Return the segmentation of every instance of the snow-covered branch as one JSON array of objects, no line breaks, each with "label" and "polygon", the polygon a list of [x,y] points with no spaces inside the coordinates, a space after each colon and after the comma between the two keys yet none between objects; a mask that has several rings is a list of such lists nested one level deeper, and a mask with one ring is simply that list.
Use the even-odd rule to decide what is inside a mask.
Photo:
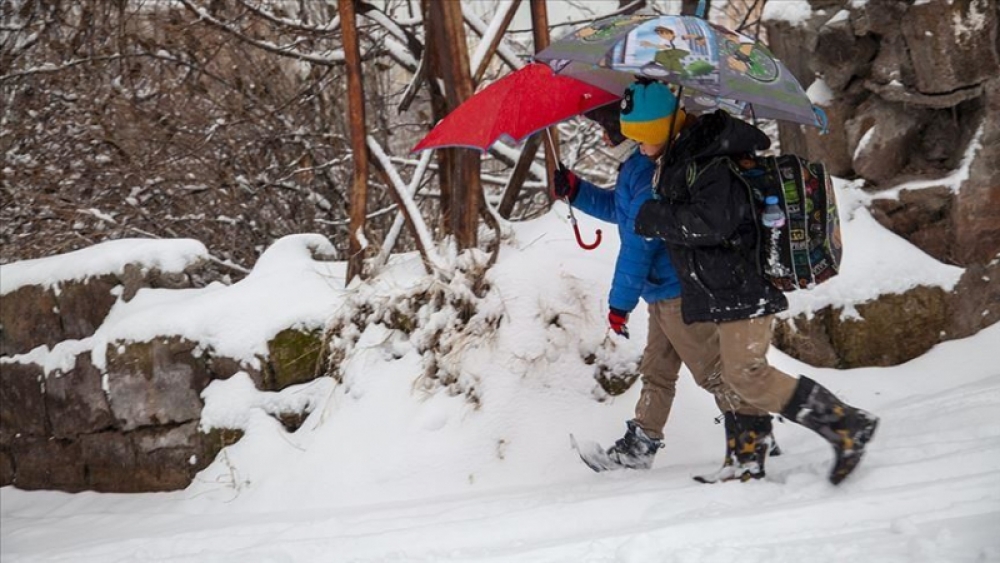
[{"label": "snow-covered branch", "polygon": [[316,64],[327,66],[343,64],[345,57],[343,49],[330,50],[325,56],[300,51],[295,48],[298,42],[287,45],[279,45],[251,37],[232,26],[215,18],[201,8],[195,5],[189,0],[178,0],[191,12],[196,15],[198,19],[234,35],[244,42],[272,53]]},{"label": "snow-covered branch", "polygon": [[[432,271],[440,273],[445,271],[444,262],[438,255],[435,249],[434,240],[417,206],[409,192],[409,188],[399,175],[395,167],[388,156],[374,138],[370,135],[365,138],[371,153],[382,167],[391,182],[391,186],[402,206],[402,211],[406,214],[414,232],[418,247],[427,264]],[[426,168],[426,162],[422,166]]]},{"label": "snow-covered branch", "polygon": [[[486,38],[489,33],[489,27],[467,6],[463,5],[463,17],[465,21],[476,34],[483,38],[483,41],[488,43]],[[497,49],[497,53],[511,69],[516,70],[524,66],[524,62],[521,57],[502,41],[501,41]]]},{"label": "snow-covered branch", "polygon": [[281,17],[266,9],[259,3],[255,4],[246,0],[239,0],[240,4],[256,15],[261,18],[288,29],[306,33],[325,34],[339,29],[340,25],[340,20],[339,15],[335,16],[329,23],[323,26],[313,26],[307,25],[301,20]]}]

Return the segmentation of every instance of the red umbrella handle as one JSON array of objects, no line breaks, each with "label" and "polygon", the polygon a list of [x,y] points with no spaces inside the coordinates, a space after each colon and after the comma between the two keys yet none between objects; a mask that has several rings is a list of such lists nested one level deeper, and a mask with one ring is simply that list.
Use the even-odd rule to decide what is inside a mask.
[{"label": "red umbrella handle", "polygon": [[573,226],[576,239],[580,247],[587,250],[592,250],[599,246],[602,240],[602,231],[599,229],[596,230],[596,240],[592,244],[588,244],[583,241],[578,225],[574,222]]}]

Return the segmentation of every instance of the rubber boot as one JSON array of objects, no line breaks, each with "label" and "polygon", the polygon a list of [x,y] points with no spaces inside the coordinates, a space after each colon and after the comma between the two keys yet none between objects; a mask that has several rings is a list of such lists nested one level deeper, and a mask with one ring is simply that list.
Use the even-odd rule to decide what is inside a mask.
[{"label": "rubber boot", "polygon": [[867,412],[843,403],[833,393],[809,378],[801,376],[791,399],[782,412],[783,416],[800,424],[816,432],[834,447],[835,461],[829,477],[830,482],[835,485],[839,484],[855,469],[862,459],[866,445],[870,440],[878,425],[878,418]]},{"label": "rubber boot", "polygon": [[612,461],[625,468],[634,469],[647,469],[651,468],[656,452],[663,447],[662,441],[649,438],[634,420],[628,420],[626,434],[607,450],[607,455]]},{"label": "rubber boot", "polygon": [[769,451],[777,446],[773,439],[771,416],[750,416],[728,412],[723,414],[726,436],[726,452],[722,467],[714,473],[694,477],[698,482],[709,483],[737,480],[744,482],[765,477],[765,464]]}]

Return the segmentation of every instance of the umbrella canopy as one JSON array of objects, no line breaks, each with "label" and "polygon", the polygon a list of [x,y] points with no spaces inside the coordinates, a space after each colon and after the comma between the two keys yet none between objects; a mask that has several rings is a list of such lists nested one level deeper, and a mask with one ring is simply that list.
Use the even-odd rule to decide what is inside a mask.
[{"label": "umbrella canopy", "polygon": [[619,99],[624,89],[614,93],[571,77],[558,75],[546,64],[532,63],[506,76],[473,95],[442,120],[413,148],[413,152],[442,147],[467,147],[484,151],[502,137],[517,143],[534,133],[569,118]]},{"label": "umbrella canopy", "polygon": [[736,114],[748,115],[751,110],[759,117],[785,120],[815,126],[823,126],[802,87],[786,67],[772,55],[766,47],[753,39],[696,17],[682,16],[629,15],[614,16],[597,21],[555,42],[534,57],[546,63],[560,75],[569,76],[607,89],[620,87],[634,76],[643,76],[682,86],[687,94],[686,106],[696,112],[721,108]]}]

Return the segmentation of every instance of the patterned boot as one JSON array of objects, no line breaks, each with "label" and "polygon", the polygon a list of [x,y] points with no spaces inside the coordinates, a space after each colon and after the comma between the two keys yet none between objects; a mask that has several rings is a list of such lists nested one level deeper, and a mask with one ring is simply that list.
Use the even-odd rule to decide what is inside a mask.
[{"label": "patterned boot", "polygon": [[845,404],[824,387],[809,378],[802,376],[791,399],[782,412],[784,416],[818,433],[834,447],[835,461],[829,477],[830,482],[835,485],[843,481],[860,463],[866,446],[878,426],[878,418],[867,412]]},{"label": "patterned boot", "polygon": [[626,422],[627,428],[626,434],[606,451],[608,458],[621,467],[632,469],[649,469],[652,465],[656,452],[663,447],[662,441],[649,438],[633,419]]},{"label": "patterned boot", "polygon": [[773,438],[771,420],[771,416],[753,416],[727,412],[724,416],[726,439],[726,453],[722,467],[714,473],[695,476],[695,480],[704,483],[712,483],[736,480],[744,482],[754,479],[759,479],[765,477],[765,464],[769,451],[777,447]]}]

